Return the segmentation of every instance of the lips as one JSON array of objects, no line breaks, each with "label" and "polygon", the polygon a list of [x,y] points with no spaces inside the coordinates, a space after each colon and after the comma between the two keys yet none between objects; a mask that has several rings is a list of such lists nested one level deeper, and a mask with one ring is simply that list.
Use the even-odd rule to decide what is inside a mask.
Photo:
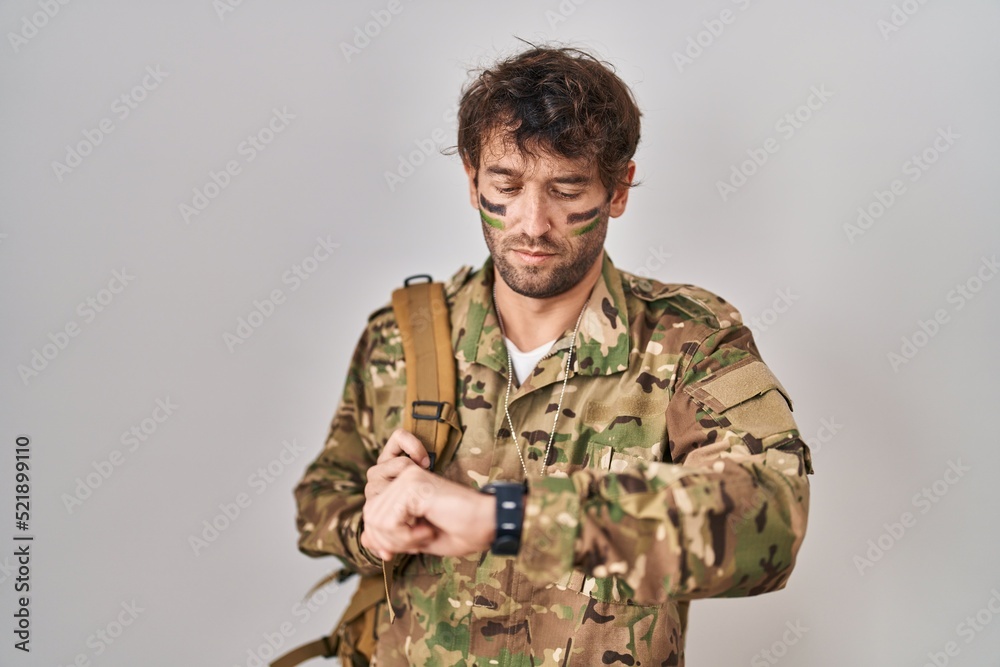
[{"label": "lips", "polygon": [[523,261],[530,264],[538,264],[543,262],[547,259],[554,256],[554,254],[537,251],[513,249],[513,252]]}]

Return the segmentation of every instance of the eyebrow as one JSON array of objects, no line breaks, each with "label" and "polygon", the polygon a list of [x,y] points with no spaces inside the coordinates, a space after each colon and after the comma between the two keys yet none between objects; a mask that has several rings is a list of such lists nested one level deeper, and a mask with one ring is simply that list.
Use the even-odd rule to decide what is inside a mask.
[{"label": "eyebrow", "polygon": [[590,176],[582,174],[568,174],[566,175],[558,176],[552,179],[552,182],[563,184],[582,185],[589,184],[592,180]]},{"label": "eyebrow", "polygon": [[504,167],[497,165],[489,165],[485,170],[488,174],[512,177],[520,175],[520,173],[510,168]]},{"label": "eyebrow", "polygon": [[[555,183],[571,185],[584,185],[590,183],[592,179],[590,175],[579,173],[570,173],[556,176],[549,181]],[[518,178],[522,176],[523,172],[510,168],[497,165],[490,165],[485,168],[486,172],[491,175],[501,176],[511,178]]]}]

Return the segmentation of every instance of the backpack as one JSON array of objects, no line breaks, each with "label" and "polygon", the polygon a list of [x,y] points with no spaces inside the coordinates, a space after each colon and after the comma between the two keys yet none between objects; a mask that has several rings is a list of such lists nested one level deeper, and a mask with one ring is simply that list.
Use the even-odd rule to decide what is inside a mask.
[{"label": "backpack", "polygon": [[[455,404],[455,369],[451,338],[449,315],[442,282],[433,282],[430,275],[422,274],[404,279],[404,287],[393,290],[392,305],[401,332],[407,371],[406,400],[403,427],[421,440],[430,457],[430,467],[438,472],[453,455],[458,439],[449,448],[451,429],[460,431]],[[409,559],[408,554],[383,564],[383,575],[362,576],[355,594],[331,634],[296,648],[270,663],[270,667],[292,667],[314,657],[340,657],[342,667],[368,667],[375,652],[377,622],[380,605],[388,604],[390,619],[394,620],[394,613],[388,601],[392,573],[400,571]],[[339,569],[315,584],[306,596],[333,580],[344,581],[355,573],[347,569]]]}]

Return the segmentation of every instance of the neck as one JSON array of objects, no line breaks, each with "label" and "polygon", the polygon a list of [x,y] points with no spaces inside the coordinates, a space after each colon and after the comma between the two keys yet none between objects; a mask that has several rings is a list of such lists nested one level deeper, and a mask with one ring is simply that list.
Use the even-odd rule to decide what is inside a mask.
[{"label": "neck", "polygon": [[600,278],[603,262],[603,251],[580,282],[566,292],[555,296],[541,299],[524,296],[513,291],[503,280],[494,267],[497,307],[501,312],[505,335],[521,350],[533,350],[546,342],[557,338],[566,331],[573,328],[596,282]]}]

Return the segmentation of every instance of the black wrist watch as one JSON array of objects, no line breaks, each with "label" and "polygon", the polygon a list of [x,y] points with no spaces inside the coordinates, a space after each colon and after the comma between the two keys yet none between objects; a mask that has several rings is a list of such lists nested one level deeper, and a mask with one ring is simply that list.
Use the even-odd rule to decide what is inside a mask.
[{"label": "black wrist watch", "polygon": [[491,546],[491,553],[498,555],[516,555],[519,550],[523,520],[524,496],[527,491],[525,484],[513,482],[495,482],[486,485],[480,490],[484,493],[494,495],[496,499],[496,531],[494,540]]}]

